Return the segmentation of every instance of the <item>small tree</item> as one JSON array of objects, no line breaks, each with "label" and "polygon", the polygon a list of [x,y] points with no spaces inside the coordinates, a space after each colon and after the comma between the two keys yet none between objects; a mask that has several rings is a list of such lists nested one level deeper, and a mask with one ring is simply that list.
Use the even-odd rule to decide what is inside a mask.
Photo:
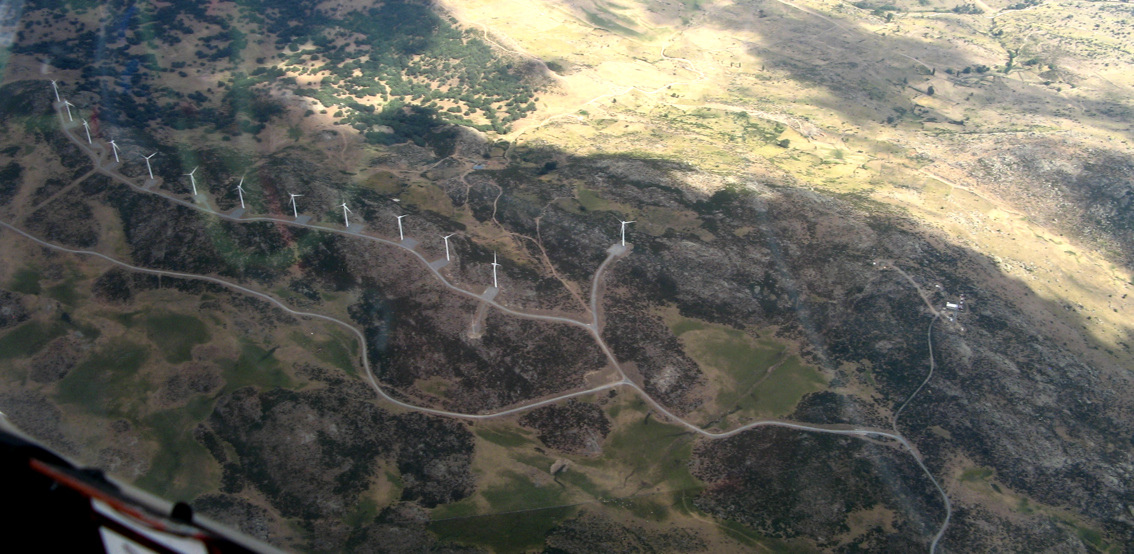
[{"label": "small tree", "polygon": [[926,92],[927,95],[931,96],[935,94],[935,90],[933,86],[929,86]]}]

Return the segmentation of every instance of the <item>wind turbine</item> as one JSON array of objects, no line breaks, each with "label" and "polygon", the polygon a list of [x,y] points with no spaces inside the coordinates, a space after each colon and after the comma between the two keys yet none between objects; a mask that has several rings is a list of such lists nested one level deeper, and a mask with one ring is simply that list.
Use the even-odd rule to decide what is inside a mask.
[{"label": "wind turbine", "polygon": [[191,182],[194,196],[197,196],[197,190],[195,184],[195,179],[194,175],[195,171],[200,167],[196,166],[190,173],[184,174],[191,177]]},{"label": "wind turbine", "polygon": [[242,176],[241,179],[236,188],[239,196],[242,209],[245,209],[245,205],[243,197],[243,192],[242,184],[244,180],[244,176]]},{"label": "wind turbine", "polygon": [[117,164],[120,160],[119,159],[118,152],[118,148],[116,144],[114,139],[111,139],[110,142],[115,158]]},{"label": "wind turbine", "polygon": [[625,247],[625,231],[626,225],[636,222],[634,221],[621,221],[621,245]]},{"label": "wind turbine", "polygon": [[442,237],[445,245],[446,261],[450,261],[450,253],[449,248],[448,239],[454,235],[455,233],[448,235]]},{"label": "wind turbine", "polygon": [[92,142],[88,123],[84,118],[83,121],[83,125],[86,132],[86,136],[88,139],[88,145],[92,144]]},{"label": "wind turbine", "polygon": [[56,103],[61,102],[61,98],[60,98],[55,80],[51,80],[51,84],[52,84],[56,99]]},{"label": "wind turbine", "polygon": [[66,108],[70,123],[74,121],[73,120],[72,114],[70,108],[74,106],[73,104],[66,100],[63,101],[65,108]]},{"label": "wind turbine", "polygon": [[346,202],[344,201],[341,206],[344,211],[344,225],[349,231],[349,224],[348,213],[354,213],[347,206]]},{"label": "wind turbine", "polygon": [[290,193],[290,202],[293,207],[293,213],[295,218],[298,219],[297,204],[295,198],[304,196],[302,195]]},{"label": "wind turbine", "polygon": [[496,253],[494,250],[494,256],[492,264],[493,268],[493,287],[498,289],[497,276],[497,272],[496,268],[501,265],[497,263]]},{"label": "wind turbine", "polygon": [[405,240],[403,231],[402,218],[406,217],[409,214],[402,214],[404,215],[397,216],[397,220],[398,224],[400,240]]},{"label": "wind turbine", "polygon": [[158,153],[156,151],[149,156],[141,156],[145,159],[149,176],[151,180],[153,179],[152,170],[150,162],[150,159]]}]

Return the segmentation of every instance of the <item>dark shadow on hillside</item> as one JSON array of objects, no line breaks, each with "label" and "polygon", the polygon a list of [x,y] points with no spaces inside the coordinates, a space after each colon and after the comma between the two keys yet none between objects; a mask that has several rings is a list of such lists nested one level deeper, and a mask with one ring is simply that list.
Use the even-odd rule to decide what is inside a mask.
[{"label": "dark shadow on hillside", "polygon": [[[1093,342],[1085,315],[1070,344],[1061,340],[1046,320],[1032,320],[1019,305],[1038,307],[1040,313],[1063,313],[1066,307],[1036,298],[1024,283],[1003,274],[986,255],[962,248],[871,201],[851,196],[839,200],[789,188],[728,188],[706,197],[683,188],[681,175],[694,170],[676,163],[611,156],[579,158],[551,150],[520,152],[515,156],[530,168],[470,174],[474,188],[491,182],[505,191],[496,203],[496,217],[510,231],[534,236],[536,215],[544,247],[560,272],[583,284],[617,239],[620,219],[638,219],[631,231],[632,253],[611,268],[604,296],[605,338],[620,360],[637,364],[649,394],[678,410],[695,404],[690,392],[701,377],[655,309],[672,304],[684,315],[739,328],[780,327],[779,335],[801,342],[807,360],[833,373],[832,391],[806,396],[794,418],[823,423],[855,423],[889,427],[889,419],[877,409],[894,410],[918,387],[928,372],[930,315],[919,293],[896,271],[879,268],[891,263],[911,274],[939,309],[963,293],[972,307],[954,323],[941,318],[932,330],[938,367],[930,383],[903,413],[900,428],[913,440],[937,476],[960,454],[977,465],[995,469],[998,482],[1047,505],[1067,505],[1100,523],[1113,540],[1124,543],[1134,535],[1121,510],[1129,493],[1104,484],[1115,477],[1110,453],[1061,436],[1055,429],[1070,425],[1071,435],[1131,453],[1131,445],[1115,438],[1129,436],[1134,427],[1126,418],[1132,383],[1117,359],[1129,359],[1134,327],[1125,328],[1126,339],[1113,358],[1105,353],[1112,347]],[[1006,521],[961,511],[945,541],[955,549],[995,544],[980,532],[981,518],[1006,526]],[[691,211],[713,239],[707,243],[698,232],[649,221],[646,208]],[[587,209],[574,201],[553,200],[572,190],[556,184],[579,181],[612,206],[631,206],[631,212]],[[1038,546],[1076,531],[1036,525],[1020,531],[1020,540]],[[884,400],[878,406],[848,391],[870,381]],[[1051,466],[1052,451],[1077,459],[1076,465]],[[494,196],[468,201],[481,220],[492,212],[476,207]],[[1002,279],[1011,298],[996,297],[991,284]],[[552,160],[557,162],[547,178],[536,175]],[[733,481],[737,495],[752,493]]]}]

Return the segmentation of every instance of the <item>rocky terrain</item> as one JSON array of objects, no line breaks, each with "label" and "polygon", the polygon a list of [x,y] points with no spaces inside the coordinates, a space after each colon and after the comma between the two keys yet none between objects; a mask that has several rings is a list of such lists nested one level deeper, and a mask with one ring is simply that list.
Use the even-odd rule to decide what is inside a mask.
[{"label": "rocky terrain", "polygon": [[570,400],[561,406],[556,405],[535,409],[521,417],[517,422],[522,426],[536,428],[541,443],[556,450],[567,453],[594,455],[600,453],[602,444],[610,432],[611,424],[599,406]]},{"label": "rocky terrain", "polygon": [[[781,537],[807,536],[815,538],[819,547],[826,549],[842,548],[875,551],[919,551],[927,549],[927,538],[933,536],[934,522],[944,518],[944,509],[931,485],[892,450],[855,440],[799,433],[785,430],[753,431],[737,438],[701,445],[693,473],[706,481],[709,488],[696,499],[700,508],[724,518],[740,521],[761,533]],[[856,512],[880,509],[895,515],[883,525],[865,529],[851,529],[850,522]]]},{"label": "rocky terrain", "polygon": [[[477,1],[434,20],[436,6],[394,2],[384,7],[431,14],[391,44],[362,33],[348,3],[321,2],[292,25],[279,9],[255,18],[256,1],[186,10],[182,23],[166,5],[151,15],[200,51],[187,63],[170,53],[129,63],[143,39],[120,6],[78,14],[73,47],[93,42],[95,23],[125,29],[105,57],[52,50],[63,91],[94,124],[97,145],[87,149],[78,126],[69,139],[33,53],[46,53],[50,6],[31,2],[0,96],[0,409],[12,422],[47,445],[273,544],[304,551],[966,551],[1121,551],[1134,541],[1134,403],[1126,291],[1134,255],[1132,158],[1124,146],[1103,147],[1085,132],[999,132],[1009,117],[960,103],[1002,93],[1047,106],[1080,74],[1109,69],[1047,58],[996,33],[1006,18],[1042,16],[1050,6],[1000,10],[989,24],[970,8],[810,6],[823,16],[786,4],[654,6],[651,19],[609,2],[580,2],[551,11],[569,42],[607,51],[609,60],[534,58],[475,17]],[[347,59],[364,51],[406,64],[387,92],[362,88]],[[974,37],[964,56],[947,57],[916,39],[881,39],[914,28]],[[498,79],[466,72],[444,87],[425,76],[457,71],[453,47],[491,55]],[[899,45],[906,61],[848,62],[839,49],[862,53],[881,44]],[[1017,85],[1008,77],[1018,56],[1051,83]],[[767,87],[781,87],[818,106],[777,105]],[[247,212],[239,219],[217,215],[239,208],[236,180],[245,179]],[[1125,98],[1088,105],[1092,118],[1117,112]],[[157,152],[154,189],[143,190],[147,152]],[[990,73],[991,39],[1013,55]],[[104,142],[112,135],[129,152],[116,167]],[[1020,123],[1042,130],[1061,112],[1048,110]],[[361,233],[343,229],[340,204],[347,202]],[[311,224],[295,223],[288,197],[294,193]],[[607,92],[626,74],[642,79],[619,94]],[[192,198],[186,174],[195,167],[201,198]],[[627,250],[610,250],[627,220]],[[271,29],[259,43],[239,29]],[[374,108],[394,97],[420,104]],[[509,1],[509,15],[537,5]],[[412,247],[397,235],[400,214]]]}]

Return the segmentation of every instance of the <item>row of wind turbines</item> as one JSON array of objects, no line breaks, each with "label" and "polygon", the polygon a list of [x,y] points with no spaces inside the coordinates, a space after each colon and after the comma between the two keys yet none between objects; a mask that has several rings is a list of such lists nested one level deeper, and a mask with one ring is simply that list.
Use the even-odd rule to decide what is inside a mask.
[{"label": "row of wind turbines", "polygon": [[[69,122],[75,122],[71,110],[75,105],[60,97],[56,80],[51,80],[56,103],[65,107]],[[441,236],[445,251],[444,263],[434,262],[430,264],[436,269],[448,264],[451,260],[449,241],[456,233]],[[396,215],[399,237],[404,247],[412,250],[416,243],[410,238],[410,244],[407,244],[402,220],[409,214]],[[494,250],[492,264],[493,288],[485,293],[494,296],[499,289],[497,274],[497,268],[502,266],[498,263],[497,254]],[[247,191],[242,187],[246,176],[241,177],[235,189],[238,195],[242,213],[246,208],[244,195]],[[305,195],[289,193],[289,203],[293,209],[293,217],[299,221],[300,216],[296,199]],[[139,154],[141,158],[145,160],[147,172],[150,182],[154,180],[151,160],[159,152],[154,152],[147,156]],[[182,175],[189,176],[193,197],[199,197],[194,173],[201,167],[199,166]],[[349,215],[354,213],[344,201],[339,207],[343,209],[344,225],[349,232],[351,230]],[[625,250],[626,226],[636,221],[620,221],[620,247]],[[86,119],[81,119],[88,145],[93,145],[89,124]],[[116,163],[120,163],[119,148],[114,139],[109,140]],[[306,222],[298,223],[307,227]]]}]

